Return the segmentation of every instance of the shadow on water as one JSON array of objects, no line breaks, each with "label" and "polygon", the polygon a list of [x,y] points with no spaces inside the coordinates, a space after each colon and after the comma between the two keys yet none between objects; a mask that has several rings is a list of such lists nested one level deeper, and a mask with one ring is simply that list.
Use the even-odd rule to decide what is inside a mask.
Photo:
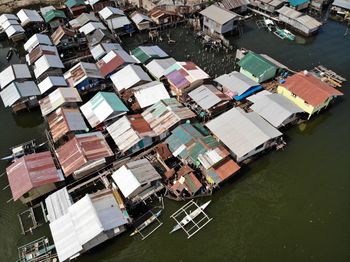
[{"label": "shadow on water", "polygon": [[31,111],[25,111],[17,113],[19,114],[12,113],[13,118],[15,122],[18,127],[27,128],[33,128],[38,126],[44,123],[44,120],[41,114],[40,109],[36,109]]}]

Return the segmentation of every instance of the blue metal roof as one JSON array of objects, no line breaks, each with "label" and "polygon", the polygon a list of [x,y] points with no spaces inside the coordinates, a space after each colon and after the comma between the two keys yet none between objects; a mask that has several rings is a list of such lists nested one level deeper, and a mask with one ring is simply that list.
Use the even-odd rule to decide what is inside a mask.
[{"label": "blue metal roof", "polygon": [[295,7],[301,5],[305,3],[310,2],[309,0],[288,0],[288,2],[289,2],[291,6]]}]

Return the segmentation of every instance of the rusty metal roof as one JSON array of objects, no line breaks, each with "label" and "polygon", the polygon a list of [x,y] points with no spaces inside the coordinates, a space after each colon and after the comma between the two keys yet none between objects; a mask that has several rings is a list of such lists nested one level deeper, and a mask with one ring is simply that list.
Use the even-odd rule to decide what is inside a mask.
[{"label": "rusty metal roof", "polygon": [[74,30],[66,28],[67,27],[59,26],[51,36],[52,41],[54,45],[58,45],[63,37],[66,35],[72,37],[76,35],[76,32]]},{"label": "rusty metal roof", "polygon": [[57,157],[61,165],[63,171],[66,177],[72,174],[76,171],[83,167],[85,164],[93,162],[114,155],[101,132],[92,132],[94,133],[81,134],[77,135],[65,144],[57,149],[56,152]]},{"label": "rusty metal roof", "polygon": [[66,108],[61,107],[47,117],[47,119],[50,129],[53,141],[56,141],[69,132],[74,131],[87,131],[88,129],[80,112],[78,109]]},{"label": "rusty metal roof", "polygon": [[47,184],[57,182],[62,180],[62,177],[54,164],[50,151],[43,152],[27,155],[15,160],[6,170],[8,177],[9,182],[13,197],[15,201],[20,198],[24,194],[33,189]]}]

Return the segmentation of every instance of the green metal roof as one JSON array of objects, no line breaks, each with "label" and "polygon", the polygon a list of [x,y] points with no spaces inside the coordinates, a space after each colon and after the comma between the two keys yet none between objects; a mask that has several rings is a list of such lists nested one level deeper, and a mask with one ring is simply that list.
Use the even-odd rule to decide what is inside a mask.
[{"label": "green metal roof", "polygon": [[123,112],[127,112],[129,111],[127,107],[125,106],[121,100],[115,93],[109,92],[99,92],[90,100],[93,109],[97,108],[101,103],[105,101],[111,106],[114,111]]},{"label": "green metal roof", "polygon": [[65,5],[69,8],[75,7],[76,6],[85,5],[85,4],[84,0],[67,0],[65,3]]},{"label": "green metal roof", "polygon": [[249,72],[253,75],[257,77],[258,77],[262,76],[265,72],[270,70],[272,69],[277,70],[277,67],[272,63],[260,55],[253,52],[248,52],[239,62],[238,64],[245,70]]},{"label": "green metal roof", "polygon": [[49,22],[55,18],[67,18],[64,12],[60,10],[50,10],[43,15],[45,22]]},{"label": "green metal roof", "polygon": [[150,56],[143,51],[140,47],[138,47],[134,49],[131,52],[131,54],[134,56],[142,63],[146,62],[150,57]]}]

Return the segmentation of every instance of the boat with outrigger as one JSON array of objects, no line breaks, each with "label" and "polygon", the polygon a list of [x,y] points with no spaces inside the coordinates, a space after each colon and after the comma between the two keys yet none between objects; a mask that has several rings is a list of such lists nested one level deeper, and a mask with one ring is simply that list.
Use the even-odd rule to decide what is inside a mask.
[{"label": "boat with outrigger", "polygon": [[[151,215],[151,216],[135,228],[135,230],[129,235],[131,236],[135,236],[133,235],[139,234],[142,236],[142,240],[143,240],[153,233],[156,230],[162,225],[158,218],[159,218],[162,212],[162,209],[155,213],[154,213],[150,211],[148,213],[152,214]],[[157,221],[159,222],[157,226],[150,232],[147,234],[146,235],[142,234],[142,231],[155,222]]]},{"label": "boat with outrigger", "polygon": [[35,139],[28,141],[16,146],[10,148],[11,152],[12,152],[11,155],[6,156],[1,158],[1,160],[10,161],[15,160],[13,159],[19,158],[25,155],[31,154],[36,152],[36,150],[46,144],[48,142],[44,142],[38,145],[36,143]]},{"label": "boat with outrigger", "polygon": [[295,39],[295,35],[288,30],[287,29],[283,29],[279,28],[276,26],[276,30],[274,32],[275,35],[279,37],[279,38],[283,40],[286,39],[292,41],[296,40]]}]

